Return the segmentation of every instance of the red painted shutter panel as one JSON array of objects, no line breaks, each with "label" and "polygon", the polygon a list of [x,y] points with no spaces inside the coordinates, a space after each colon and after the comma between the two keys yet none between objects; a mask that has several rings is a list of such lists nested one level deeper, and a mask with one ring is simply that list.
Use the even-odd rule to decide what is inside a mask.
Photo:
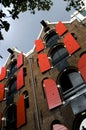
[{"label": "red painted shutter panel", "polygon": [[79,69],[82,76],[85,81],[86,81],[86,54],[83,54],[79,60],[78,63],[78,69]]},{"label": "red painted shutter panel", "polygon": [[18,90],[24,86],[24,72],[22,67],[18,72],[17,75],[17,90]]},{"label": "red painted shutter panel", "polygon": [[56,31],[60,37],[62,35],[68,30],[62,22],[60,21],[56,26]]},{"label": "red painted shutter panel", "polygon": [[44,87],[45,91],[48,104],[49,109],[52,109],[61,105],[62,103],[59,91],[57,86],[54,80],[50,79],[45,79],[44,82]]},{"label": "red painted shutter panel", "polygon": [[40,38],[39,40],[35,40],[36,52],[39,52],[43,50],[44,48],[44,44],[42,40]]},{"label": "red painted shutter panel", "polygon": [[17,68],[20,68],[24,63],[24,57],[22,52],[18,55],[17,60]]},{"label": "red painted shutter panel", "polygon": [[67,34],[64,39],[64,44],[65,44],[67,49],[70,55],[71,54],[72,54],[77,51],[80,47],[80,46],[71,34],[72,33],[67,33]]},{"label": "red painted shutter panel", "polygon": [[51,67],[49,60],[47,56],[47,54],[38,54],[38,60],[40,68],[40,71],[43,72],[44,72],[50,69]]},{"label": "red painted shutter panel", "polygon": [[17,128],[18,128],[25,124],[26,120],[25,115],[25,106],[24,99],[24,95],[21,95],[17,103]]},{"label": "red painted shutter panel", "polygon": [[0,84],[0,101],[2,101],[4,97],[4,84]]},{"label": "red painted shutter panel", "polygon": [[53,126],[53,130],[67,130],[69,129],[64,126],[60,124],[56,124],[54,125]]},{"label": "red painted shutter panel", "polygon": [[1,68],[0,79],[0,81],[6,78],[6,66],[5,66]]}]

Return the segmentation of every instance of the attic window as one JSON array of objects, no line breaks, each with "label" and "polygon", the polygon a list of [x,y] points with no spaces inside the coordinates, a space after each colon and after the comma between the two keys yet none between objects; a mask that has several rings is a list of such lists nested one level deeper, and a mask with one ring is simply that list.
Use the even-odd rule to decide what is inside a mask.
[{"label": "attic window", "polygon": [[58,67],[56,68],[60,71],[64,69],[64,68],[68,66],[67,58],[69,55],[66,49],[62,44],[58,44],[57,46],[53,46],[53,47],[50,53],[50,56],[52,60],[52,65],[56,67]]},{"label": "attic window", "polygon": [[44,35],[44,40],[46,44],[47,47],[50,47],[54,45],[55,44],[57,44],[58,39],[59,41],[59,37],[58,34],[54,31],[56,30],[52,30],[50,31],[48,32],[50,33],[46,33],[45,37]]}]

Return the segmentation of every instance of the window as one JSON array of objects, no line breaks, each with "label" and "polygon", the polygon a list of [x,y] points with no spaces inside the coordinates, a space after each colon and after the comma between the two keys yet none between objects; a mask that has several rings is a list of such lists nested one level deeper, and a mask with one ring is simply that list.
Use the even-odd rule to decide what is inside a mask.
[{"label": "window", "polygon": [[73,130],[86,130],[86,112],[84,112],[79,114],[78,114],[75,119],[73,125]]},{"label": "window", "polygon": [[86,110],[86,93],[85,95],[86,91],[85,89],[85,93],[79,96],[72,100],[71,100],[70,104],[73,112],[74,114],[75,115],[76,115]]},{"label": "window", "polygon": [[16,105],[15,104],[11,104],[10,106],[6,108],[3,116],[6,118],[6,124],[3,124],[6,126],[2,126],[6,129],[4,130],[16,130]]},{"label": "window", "polygon": [[86,17],[86,10],[84,10],[80,13],[85,17]]},{"label": "window", "polygon": [[10,80],[7,85],[9,91],[8,91],[6,99],[7,99],[6,102],[8,106],[13,103],[14,97],[15,92],[16,94],[16,77],[14,77],[11,79]]},{"label": "window", "polygon": [[16,76],[12,77],[7,85],[7,86],[9,89],[9,95],[16,92],[16,77],[14,77]]},{"label": "window", "polygon": [[52,45],[57,44],[57,42],[59,39],[59,37],[57,33],[53,30],[51,30],[48,35],[47,33],[44,38],[45,42],[46,42],[46,46],[49,47],[54,46]]},{"label": "window", "polygon": [[13,59],[9,65],[8,68],[8,75],[7,73],[8,77],[13,75],[17,69],[16,64],[17,63],[16,59]]},{"label": "window", "polygon": [[29,98],[28,91],[26,89],[23,93],[24,95],[25,107],[25,108],[29,108]]},{"label": "window", "polygon": [[25,67],[23,68],[24,74],[25,77],[27,75],[27,71]]},{"label": "window", "polygon": [[[61,70],[68,66],[67,59],[67,58],[69,55],[66,49],[63,45],[59,44],[59,45],[53,47],[53,48],[50,53],[50,56],[52,60],[52,65],[57,67],[58,69],[58,70],[62,71]],[[63,61],[64,64],[62,64]]]},{"label": "window", "polygon": [[61,86],[64,98],[65,99],[67,99],[73,96],[74,95],[78,96],[77,93],[78,95],[78,91],[80,95],[80,90],[82,90],[84,94],[84,92],[85,84],[80,74],[77,70],[77,69],[73,67],[70,67],[68,68],[59,74],[61,75],[58,76],[58,80],[57,81],[59,84]]}]

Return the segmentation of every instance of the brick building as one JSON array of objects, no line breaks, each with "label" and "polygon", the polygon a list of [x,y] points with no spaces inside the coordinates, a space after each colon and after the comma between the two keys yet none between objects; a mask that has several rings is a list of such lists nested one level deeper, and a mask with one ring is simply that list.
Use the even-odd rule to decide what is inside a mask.
[{"label": "brick building", "polygon": [[6,62],[5,66],[1,68],[0,79],[0,129],[3,130],[86,130],[86,24],[78,21],[76,18],[75,20],[68,22],[62,22],[52,23],[41,21],[42,28],[38,37],[35,41],[33,50],[25,54],[21,51],[17,50],[16,48],[8,49],[8,51],[10,54]]}]

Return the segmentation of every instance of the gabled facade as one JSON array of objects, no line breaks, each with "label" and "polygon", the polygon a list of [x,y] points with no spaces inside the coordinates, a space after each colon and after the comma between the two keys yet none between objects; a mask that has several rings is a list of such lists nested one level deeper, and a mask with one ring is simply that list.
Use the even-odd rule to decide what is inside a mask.
[{"label": "gabled facade", "polygon": [[10,54],[5,66],[1,69],[0,78],[0,126],[1,130],[41,130],[82,130],[86,129],[86,26],[77,20],[70,22],[62,22],[60,21],[56,23],[52,23],[41,21],[42,27],[41,31],[38,37],[34,43],[34,48],[31,53],[25,54],[21,51],[18,51],[16,48],[12,49],[9,48],[8,50]]}]

